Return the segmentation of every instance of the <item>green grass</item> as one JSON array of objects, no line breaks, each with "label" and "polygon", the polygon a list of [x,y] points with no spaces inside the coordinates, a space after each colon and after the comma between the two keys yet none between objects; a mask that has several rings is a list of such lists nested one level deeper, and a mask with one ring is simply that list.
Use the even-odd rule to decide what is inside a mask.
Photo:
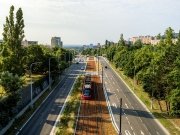
[{"label": "green grass", "polygon": [[[161,124],[168,130],[171,135],[180,135],[180,131],[174,126],[170,120],[164,117],[164,113],[159,111],[161,110],[160,109],[156,109],[158,108],[152,110],[151,107],[151,99],[149,97],[147,93],[143,92],[143,90],[141,86],[140,85],[136,85],[135,89],[133,89],[134,85],[134,83],[132,79],[127,77],[123,75],[123,71],[118,71],[118,69],[116,69],[114,65],[111,64],[111,65],[113,68],[118,74],[126,83],[137,96],[146,106]],[[154,104],[153,105],[158,107],[158,104],[154,102]]]},{"label": "green grass", "polygon": [[[36,74],[32,74],[32,80],[33,82],[43,77],[45,75]],[[31,79],[28,74],[27,76],[26,74],[26,77],[25,82],[26,82],[24,86],[24,87],[29,85],[30,83],[31,85]]]},{"label": "green grass", "polygon": [[78,112],[78,108],[80,103],[81,95],[80,95],[82,87],[81,89],[82,80],[83,82],[83,77],[80,77],[77,79],[71,94],[65,107],[60,119],[56,133],[56,135],[72,135],[74,132],[74,127],[76,123],[76,118],[73,116],[77,116]]}]

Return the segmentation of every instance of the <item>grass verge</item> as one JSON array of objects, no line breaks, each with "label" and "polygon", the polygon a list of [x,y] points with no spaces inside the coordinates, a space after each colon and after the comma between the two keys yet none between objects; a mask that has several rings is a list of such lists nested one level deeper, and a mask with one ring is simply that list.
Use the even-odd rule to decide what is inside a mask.
[{"label": "grass verge", "polygon": [[83,76],[79,76],[78,79],[77,79],[71,94],[70,95],[68,101],[67,101],[63,112],[60,118],[60,120],[58,124],[58,128],[56,132],[56,135],[72,135],[74,133],[74,129],[76,122],[76,117],[74,117],[78,115],[78,109],[80,104],[81,96],[81,92],[82,88],[81,86],[83,82]]}]

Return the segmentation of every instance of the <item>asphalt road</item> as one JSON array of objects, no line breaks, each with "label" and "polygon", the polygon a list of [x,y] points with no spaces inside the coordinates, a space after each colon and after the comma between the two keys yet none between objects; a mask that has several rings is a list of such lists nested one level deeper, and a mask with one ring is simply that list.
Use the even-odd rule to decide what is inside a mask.
[{"label": "asphalt road", "polygon": [[85,66],[85,63],[80,63],[78,64],[73,64],[68,71],[66,76],[64,78],[57,86],[49,96],[37,110],[27,123],[24,125],[22,127],[18,133],[16,134],[21,135],[48,135],[50,134],[58,116],[69,93],[77,76],[85,72],[82,70],[81,69],[82,66]]},{"label": "asphalt road", "polygon": [[103,67],[107,66],[107,68],[104,68],[103,73],[103,79],[107,92],[107,93],[112,111],[116,125],[119,131],[120,121],[120,98],[122,98],[122,116],[121,131],[122,135],[165,135],[169,134],[157,121],[140,101],[120,78],[115,72],[109,65],[107,61],[104,58],[100,57],[99,59]]}]

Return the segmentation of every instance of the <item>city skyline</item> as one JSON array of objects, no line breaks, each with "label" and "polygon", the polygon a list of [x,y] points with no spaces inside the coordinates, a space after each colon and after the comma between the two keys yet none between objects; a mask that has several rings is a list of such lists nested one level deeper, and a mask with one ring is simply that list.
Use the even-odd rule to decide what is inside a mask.
[{"label": "city skyline", "polygon": [[5,24],[6,16],[9,16],[10,5],[14,5],[15,9],[14,14],[15,15],[18,8],[22,8],[25,25],[25,39],[29,40],[38,41],[39,44],[51,44],[51,37],[55,36],[59,37],[63,40],[63,44],[77,44],[81,45],[85,44],[87,45],[93,43],[95,46],[97,43],[104,44],[106,39],[114,42],[118,42],[121,33],[123,34],[125,41],[129,38],[142,35],[143,36],[149,35],[151,36],[155,36],[159,33],[164,34],[165,30],[170,27],[177,33],[179,32],[180,28],[178,23],[180,19],[179,11],[180,1],[176,0],[166,0],[162,1],[152,0],[147,1],[145,0],[82,0],[29,0],[25,1],[21,0],[15,0],[17,1],[10,0],[6,1],[0,0],[1,4],[0,13],[1,18],[0,21],[0,39],[3,39],[2,32],[3,34],[3,24]]}]

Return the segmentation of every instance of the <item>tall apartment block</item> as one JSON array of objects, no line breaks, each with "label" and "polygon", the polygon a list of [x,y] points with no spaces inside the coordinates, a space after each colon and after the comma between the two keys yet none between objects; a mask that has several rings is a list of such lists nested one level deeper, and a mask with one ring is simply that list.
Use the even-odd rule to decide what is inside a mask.
[{"label": "tall apartment block", "polygon": [[63,47],[63,42],[61,41],[61,37],[52,37],[51,40],[51,47],[57,47],[55,46],[62,47]]}]

